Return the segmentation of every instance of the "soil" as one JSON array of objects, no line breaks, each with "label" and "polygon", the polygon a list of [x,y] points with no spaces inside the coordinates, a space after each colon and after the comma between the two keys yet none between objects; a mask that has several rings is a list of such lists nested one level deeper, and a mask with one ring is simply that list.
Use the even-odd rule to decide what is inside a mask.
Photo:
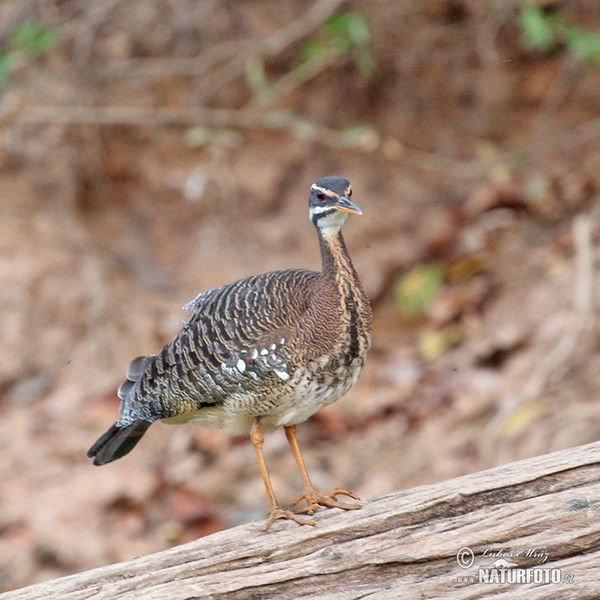
[{"label": "soil", "polygon": [[[13,62],[0,94],[0,330],[2,349],[0,369],[0,591],[149,553],[254,519],[260,536],[267,509],[264,491],[250,440],[193,425],[153,426],[132,454],[103,468],[93,467],[84,452],[118,417],[116,390],[132,357],[157,351],[178,329],[182,305],[199,292],[249,274],[283,267],[320,267],[316,237],[306,213],[309,184],[326,173],[347,176],[365,216],[348,220],[345,239],[374,307],[374,344],[361,379],[346,397],[298,427],[299,442],[316,487],[345,487],[365,497],[436,481],[599,439],[600,435],[600,371],[598,306],[600,75],[597,65],[578,59],[563,42],[546,51],[528,49],[519,27],[519,3],[437,0],[398,2],[276,0],[136,3],[77,0],[29,3],[6,0],[0,9],[0,41]],[[369,42],[324,54],[297,78],[307,41],[328,38],[321,24],[335,10],[359,15],[370,31]],[[282,504],[298,496],[299,479],[282,431],[267,436],[265,450],[275,489]],[[591,32],[600,28],[600,9],[594,0],[539,4]],[[38,55],[15,45],[11,32],[30,19],[58,34],[57,44]],[[425,298],[416,311],[407,310],[400,296],[409,285]],[[366,51],[373,65],[360,69]],[[431,271],[439,278],[428,293]]]}]

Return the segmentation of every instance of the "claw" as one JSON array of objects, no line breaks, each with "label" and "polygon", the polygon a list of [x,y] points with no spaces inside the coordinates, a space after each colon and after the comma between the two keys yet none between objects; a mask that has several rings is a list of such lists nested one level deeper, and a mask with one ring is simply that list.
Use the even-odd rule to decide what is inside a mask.
[{"label": "claw", "polygon": [[286,519],[294,521],[301,525],[309,525],[313,526],[316,524],[313,520],[304,518],[295,513],[295,512],[277,507],[271,511],[268,521],[265,525],[264,530],[267,531],[270,527],[273,522],[278,519]]}]

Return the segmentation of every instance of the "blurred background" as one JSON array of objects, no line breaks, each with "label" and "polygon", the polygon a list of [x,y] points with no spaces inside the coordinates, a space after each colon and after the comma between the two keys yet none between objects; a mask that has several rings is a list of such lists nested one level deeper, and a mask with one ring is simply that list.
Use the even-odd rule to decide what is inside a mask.
[{"label": "blurred background", "polygon": [[[600,368],[597,319],[600,159],[600,4],[595,0],[526,2],[518,0],[239,0],[103,0],[4,0],[0,11],[0,591],[148,553],[266,515],[266,499],[249,439],[195,426],[154,425],[131,455],[106,467],[93,467],[84,452],[118,417],[117,388],[132,357],[154,352],[176,333],[185,314],[178,309],[198,292],[246,275],[282,267],[320,267],[316,236],[307,214],[308,188],[316,178],[333,173],[349,178],[364,216],[350,219],[343,233],[374,307],[374,344],[362,378],[348,396],[299,427],[299,441],[317,487],[344,486],[366,497],[449,478],[600,438]],[[301,486],[282,431],[267,436],[266,454],[276,491],[284,504],[296,496]]]}]

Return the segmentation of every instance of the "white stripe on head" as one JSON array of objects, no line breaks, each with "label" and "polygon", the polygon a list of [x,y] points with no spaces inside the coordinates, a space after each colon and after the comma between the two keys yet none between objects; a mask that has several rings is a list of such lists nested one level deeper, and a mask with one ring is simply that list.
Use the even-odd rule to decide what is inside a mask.
[{"label": "white stripe on head", "polygon": [[326,195],[326,196],[334,198],[338,198],[340,196],[334,192],[333,191],[326,188],[323,188],[314,184],[311,185],[311,190],[315,191],[319,191]]}]

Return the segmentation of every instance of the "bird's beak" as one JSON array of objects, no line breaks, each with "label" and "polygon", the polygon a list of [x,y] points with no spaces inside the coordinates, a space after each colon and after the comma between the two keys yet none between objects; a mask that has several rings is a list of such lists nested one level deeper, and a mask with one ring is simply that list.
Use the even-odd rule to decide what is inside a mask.
[{"label": "bird's beak", "polygon": [[339,198],[335,205],[336,209],[341,212],[344,212],[352,214],[361,215],[363,214],[360,208],[355,204],[347,197],[344,196]]}]

